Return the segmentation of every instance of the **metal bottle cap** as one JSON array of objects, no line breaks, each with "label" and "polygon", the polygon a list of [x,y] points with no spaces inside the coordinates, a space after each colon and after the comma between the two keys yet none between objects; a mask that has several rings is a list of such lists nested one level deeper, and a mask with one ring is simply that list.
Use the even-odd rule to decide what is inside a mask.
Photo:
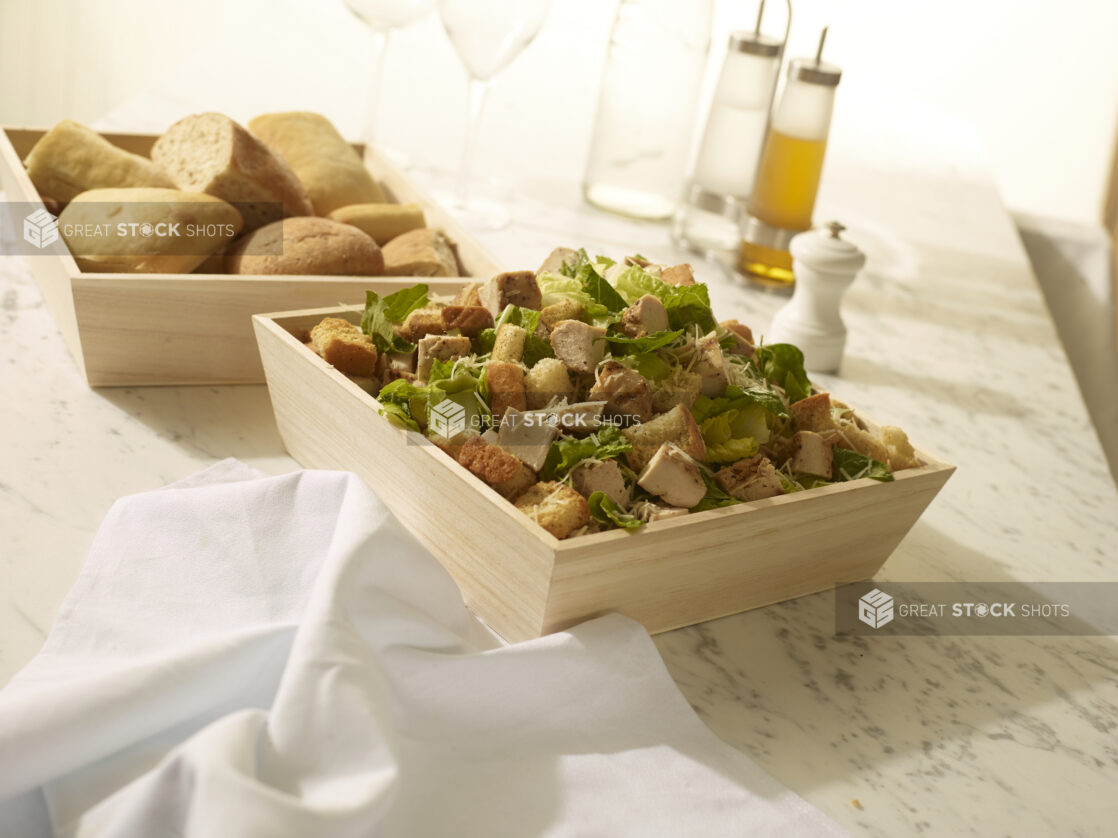
[{"label": "metal bottle cap", "polygon": [[802,81],[807,83],[833,87],[838,85],[843,71],[838,66],[824,62],[818,62],[814,59],[804,59],[792,59],[789,65],[788,79]]},{"label": "metal bottle cap", "polygon": [[788,76],[790,80],[802,81],[807,83],[833,87],[838,85],[841,78],[841,68],[822,62],[822,55],[828,32],[830,27],[823,27],[816,54],[813,59],[793,59],[789,64]]},{"label": "metal bottle cap", "polygon": [[780,41],[756,32],[742,31],[735,31],[730,34],[728,46],[728,51],[746,53],[766,57],[774,57],[780,54],[782,45]]}]

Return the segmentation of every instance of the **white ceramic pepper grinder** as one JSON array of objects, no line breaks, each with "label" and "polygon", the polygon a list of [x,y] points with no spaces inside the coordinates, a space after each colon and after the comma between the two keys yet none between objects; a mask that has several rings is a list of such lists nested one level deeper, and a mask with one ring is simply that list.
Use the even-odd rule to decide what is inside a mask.
[{"label": "white ceramic pepper grinder", "polygon": [[824,228],[807,231],[791,238],[790,247],[796,281],[792,299],[776,313],[766,339],[766,343],[792,343],[804,352],[806,370],[821,373],[837,373],[842,359],[847,332],[840,313],[841,298],[866,262],[865,254],[854,245],[839,237],[845,226],[833,220]]}]

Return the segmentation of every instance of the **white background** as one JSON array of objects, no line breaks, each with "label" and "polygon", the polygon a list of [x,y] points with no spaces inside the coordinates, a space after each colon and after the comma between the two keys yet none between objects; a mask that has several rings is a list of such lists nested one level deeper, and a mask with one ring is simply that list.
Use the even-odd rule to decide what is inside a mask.
[{"label": "white background", "polygon": [[[1118,52],[1112,45],[1118,29],[1118,2],[1099,0],[796,0],[791,55],[810,54],[820,26],[831,23],[827,55],[845,68],[833,140],[850,145],[867,141],[878,128],[895,133],[907,99],[922,100],[966,120],[978,131],[998,186],[1011,209],[1097,225],[1114,150],[1118,117]],[[0,122],[43,126],[66,116],[89,122],[169,75],[221,75],[229,87],[255,87],[262,111],[274,107],[317,107],[323,86],[341,85],[352,93],[353,112],[329,114],[351,134],[357,131],[365,98],[367,45],[362,28],[333,0],[102,0],[82,2],[71,0],[0,3]],[[491,172],[512,167],[578,177],[591,126],[563,121],[566,103],[594,98],[616,2],[609,0],[555,0],[549,20],[537,42],[497,80],[484,130],[522,133],[526,152],[517,161],[481,158]],[[417,121],[442,155],[455,156],[461,134],[465,77],[434,16],[399,35],[388,58],[388,83],[418,94],[386,100],[386,138],[415,138]],[[717,63],[727,30],[751,22],[754,3],[721,0],[712,56]],[[555,101],[555,120],[545,126],[517,123],[517,103],[541,94]],[[562,160],[532,156],[532,135],[540,131],[560,133],[566,153]],[[274,37],[283,16],[306,16],[305,36],[298,40]],[[393,66],[403,67],[401,51],[423,51],[423,75],[393,76]],[[935,122],[917,127],[930,149],[950,143],[948,119],[941,134]],[[770,0],[772,29],[782,28],[779,0]],[[404,122],[411,130],[391,130]]]}]

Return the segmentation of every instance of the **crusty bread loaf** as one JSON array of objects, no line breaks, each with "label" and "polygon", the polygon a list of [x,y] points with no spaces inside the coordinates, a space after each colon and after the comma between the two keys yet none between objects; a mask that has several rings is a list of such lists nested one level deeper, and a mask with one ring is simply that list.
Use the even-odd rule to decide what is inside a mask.
[{"label": "crusty bread loaf", "polygon": [[418,204],[364,203],[341,207],[329,213],[331,219],[355,226],[374,238],[377,243],[382,246],[392,239],[412,230],[426,227],[423,210]]},{"label": "crusty bread loaf", "polygon": [[92,189],[116,187],[158,187],[173,188],[175,184],[149,159],[120,149],[90,129],[70,120],[63,120],[42,136],[27,156],[25,163],[31,181],[40,193],[64,204],[83,192]]},{"label": "crusty bread loaf", "polygon": [[325,117],[311,112],[287,112],[261,115],[248,122],[250,130],[287,162],[308,192],[316,214],[326,216],[337,208],[353,204],[384,202],[387,198],[354,149]]},{"label": "crusty bread loaf", "polygon": [[254,230],[285,216],[308,216],[314,212],[305,190],[287,164],[244,128],[226,116],[214,113],[187,116],[173,125],[153,144],[152,158],[171,178],[180,189],[209,193],[235,205],[243,216],[246,230]]},{"label": "crusty bread loaf", "polygon": [[449,243],[441,232],[424,228],[411,231],[396,237],[384,245],[385,274],[391,276],[442,276],[451,277],[460,275],[456,257]]},{"label": "crusty bread loaf", "polygon": [[193,270],[232,239],[242,228],[242,217],[232,205],[210,195],[160,188],[91,189],[76,196],[63,211],[58,220],[59,231],[81,269],[87,271],[141,273],[186,273]]},{"label": "crusty bread loaf", "polygon": [[384,263],[380,249],[369,236],[352,226],[318,217],[295,217],[272,223],[245,236],[230,251],[226,260],[226,269],[230,274],[367,276],[382,274]]}]

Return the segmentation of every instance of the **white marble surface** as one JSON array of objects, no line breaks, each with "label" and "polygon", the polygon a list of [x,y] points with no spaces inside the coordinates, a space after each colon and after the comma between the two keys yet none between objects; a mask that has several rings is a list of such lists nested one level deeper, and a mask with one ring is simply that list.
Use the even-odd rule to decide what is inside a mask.
[{"label": "white marble surface", "polygon": [[[941,124],[934,149],[921,142],[920,122],[942,117],[910,103],[901,103],[898,134],[847,134],[829,156],[819,217],[840,217],[871,260],[847,298],[844,311],[851,333],[841,377],[821,381],[870,414],[905,427],[919,444],[958,465],[958,471],[881,572],[883,580],[1118,580],[1118,498],[1063,353],[1011,222],[963,129],[949,145]],[[859,835],[1114,835],[1118,812],[1118,642],[1113,638],[835,638],[830,595],[821,594],[661,635],[656,643],[685,695],[716,732]],[[263,387],[87,390],[68,355],[22,260],[4,256],[0,275],[0,433],[0,684],[35,653],[106,509],[117,496],[156,487],[230,455],[273,473],[293,468],[277,437]],[[572,96],[566,89],[497,103],[486,161],[508,160],[502,171],[513,185],[514,226],[481,238],[510,266],[533,266],[556,244],[582,245],[615,255],[636,250],[661,259],[676,259],[662,226],[621,221],[590,210],[578,201],[578,181],[593,95]],[[113,114],[105,123],[139,130],[162,127],[171,116],[216,103],[250,117],[252,108],[212,81],[181,72]],[[409,138],[407,126],[394,122],[386,139],[412,156],[414,177],[432,187],[448,186],[458,136]],[[699,265],[719,312],[764,329],[780,300],[731,283],[714,265]],[[557,136],[536,140],[525,163],[522,144],[559,102],[567,118]],[[410,95],[457,98],[432,72],[417,76]],[[389,58],[389,77],[412,65],[407,31]],[[317,87],[325,112],[344,110],[325,87]],[[386,105],[391,114],[404,111],[400,92]]]}]

